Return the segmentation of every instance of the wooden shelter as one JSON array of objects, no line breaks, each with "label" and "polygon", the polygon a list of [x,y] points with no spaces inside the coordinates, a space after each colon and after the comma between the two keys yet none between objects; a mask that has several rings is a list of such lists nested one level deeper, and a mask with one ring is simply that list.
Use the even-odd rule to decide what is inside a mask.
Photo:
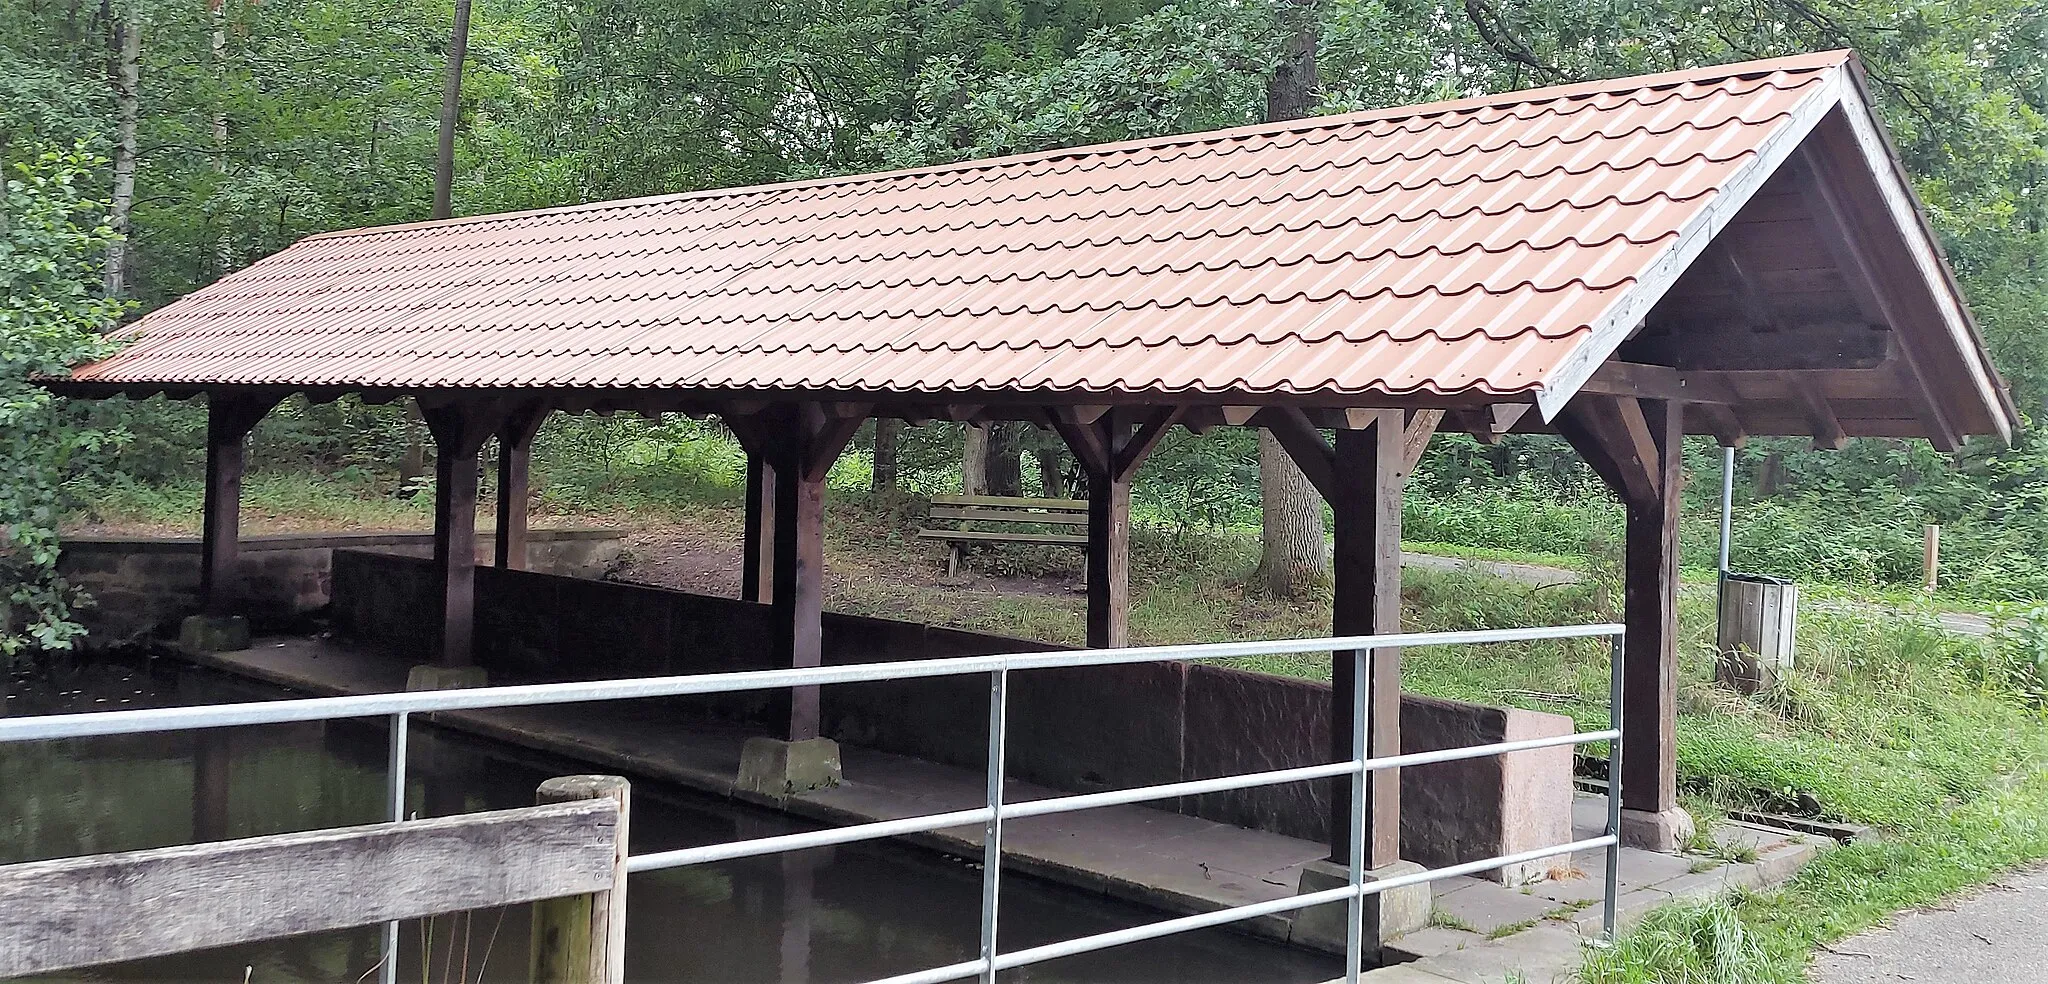
[{"label": "wooden shelter", "polygon": [[[66,395],[208,395],[207,610],[229,613],[243,435],[284,396],[417,399],[437,442],[436,560],[443,574],[442,660],[469,659],[477,453],[494,434],[501,441],[498,563],[520,562],[527,449],[541,417],[557,409],[718,414],[749,453],[746,595],[773,605],[778,662],[819,664],[824,475],[864,419],[1024,420],[1058,431],[1089,477],[1088,640],[1097,647],[1125,644],[1130,478],[1170,427],[1264,426],[1283,444],[1334,509],[1336,635],[1397,631],[1402,483],[1433,432],[1556,432],[1572,442],[1626,506],[1626,802],[1636,843],[1673,849],[1676,539],[1682,437],[1798,434],[1830,447],[1856,435],[1919,436],[1951,449],[1971,434],[2009,438],[2016,418],[1847,52],[1836,52],[913,170],[314,235],[136,322],[121,352],[49,384]],[[1398,751],[1400,660],[1382,651],[1371,685],[1375,754]],[[1375,868],[1398,859],[1398,776],[1375,774],[1367,851]],[[786,738],[817,734],[816,694],[794,696]],[[1345,694],[1352,660],[1338,655],[1335,693]],[[1348,756],[1344,708],[1332,742]]]}]

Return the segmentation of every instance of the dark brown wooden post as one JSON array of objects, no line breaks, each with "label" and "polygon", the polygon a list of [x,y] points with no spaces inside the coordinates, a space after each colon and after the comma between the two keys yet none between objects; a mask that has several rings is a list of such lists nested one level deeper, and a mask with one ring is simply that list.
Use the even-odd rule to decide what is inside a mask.
[{"label": "dark brown wooden post", "polygon": [[[1128,646],[1130,481],[1128,475],[1118,475],[1113,467],[1099,469],[1088,467],[1088,513],[1086,643],[1090,648],[1114,648]],[[1101,441],[1112,460],[1130,440],[1130,429],[1119,411],[1111,410],[1098,423]]]},{"label": "dark brown wooden post", "polygon": [[545,408],[535,405],[520,409],[507,416],[497,434],[499,442],[497,470],[496,515],[494,563],[499,569],[528,570],[528,548],[531,451],[535,435],[549,413]]},{"label": "dark brown wooden post", "polygon": [[473,663],[474,589],[476,554],[475,516],[478,487],[478,454],[491,429],[480,418],[478,408],[461,403],[423,409],[423,415],[436,443],[434,565],[441,581],[438,662],[442,666],[467,666]]},{"label": "dark brown wooden post", "polygon": [[1658,476],[1656,495],[1628,503],[1625,538],[1625,662],[1623,686],[1624,722],[1624,808],[1659,814],[1677,808],[1675,737],[1677,665],[1678,524],[1682,486],[1682,404],[1648,400],[1643,408],[1660,459],[1653,464]]},{"label": "dark brown wooden post", "polygon": [[747,453],[747,482],[741,570],[741,598],[746,601],[767,602],[773,595],[773,577],[776,494],[776,476],[773,468],[762,455],[751,450]]},{"label": "dark brown wooden post", "polygon": [[1089,511],[1088,527],[1086,639],[1090,648],[1113,648],[1129,646],[1129,573],[1130,483],[1136,471],[1167,432],[1184,415],[1185,407],[1143,409],[1109,408],[1090,420],[1077,408],[1059,408],[1049,418],[1087,475]]},{"label": "dark brown wooden post", "polygon": [[[1401,412],[1383,410],[1366,430],[1342,429],[1335,431],[1328,498],[1333,511],[1333,636],[1394,633],[1400,630],[1400,548],[1405,446]],[[1382,648],[1372,655],[1367,695],[1371,729],[1367,746],[1374,757],[1400,753],[1401,651]],[[1400,861],[1400,787],[1398,770],[1375,771],[1366,792],[1366,868],[1377,869]],[[1347,760],[1353,755],[1352,690],[1356,665],[1353,650],[1332,653],[1331,760]],[[1350,864],[1350,780],[1340,779],[1332,785],[1330,861]]]},{"label": "dark brown wooden post", "polygon": [[1677,667],[1677,529],[1682,478],[1683,404],[1668,401],[1587,395],[1575,401],[1556,421],[1557,427],[1626,507],[1624,578],[1623,757],[1623,836],[1630,846],[1668,852],[1678,850],[1693,828],[1678,806],[1675,743]]},{"label": "dark brown wooden post", "polygon": [[[772,485],[772,573],[769,577],[774,666],[813,667],[822,665],[823,526],[825,480],[837,456],[861,424],[861,416],[830,416],[818,403],[782,407],[736,422],[735,431],[764,458],[763,490]],[[792,690],[785,739],[794,742],[819,737],[819,695],[816,686]],[[762,520],[767,523],[770,510],[763,510]]]},{"label": "dark brown wooden post", "polygon": [[235,615],[241,599],[238,577],[239,551],[239,509],[245,462],[245,439],[249,432],[276,403],[277,399],[216,392],[208,400],[200,594],[202,613],[212,616]]}]

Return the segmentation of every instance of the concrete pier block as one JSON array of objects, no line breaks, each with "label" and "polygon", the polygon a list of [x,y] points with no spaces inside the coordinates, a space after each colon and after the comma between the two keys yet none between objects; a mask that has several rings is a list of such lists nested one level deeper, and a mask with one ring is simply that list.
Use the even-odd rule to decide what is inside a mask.
[{"label": "concrete pier block", "polygon": [[[1369,963],[1378,963],[1378,951],[1387,940],[1422,929],[1429,924],[1432,907],[1432,895],[1429,883],[1419,883],[1365,896],[1364,917],[1366,958]],[[1348,906],[1338,903],[1312,907],[1295,913],[1290,939],[1306,946],[1343,953],[1346,943]],[[1297,894],[1308,894],[1346,886],[1349,882],[1348,867],[1325,860],[1311,863],[1302,867]],[[1364,872],[1365,881],[1372,882],[1425,871],[1422,865],[1406,860]]]},{"label": "concrete pier block", "polygon": [[[1440,867],[1525,852],[1571,841],[1573,747],[1561,746],[1401,769],[1401,855],[1429,866]],[[1570,735],[1576,729],[1571,717],[1507,707],[1492,707],[1412,695],[1404,695],[1402,706],[1402,752],[1410,753]],[[1553,858],[1487,870],[1476,875],[1514,888],[1542,880],[1562,861]]]},{"label": "concrete pier block", "polygon": [[412,666],[408,674],[406,688],[407,692],[479,688],[488,686],[488,676],[485,668],[478,666],[465,666],[453,667],[424,664]]},{"label": "concrete pier block", "polygon": [[1654,852],[1669,854],[1677,853],[1696,831],[1694,821],[1683,808],[1675,807],[1667,811],[1653,812],[1623,808],[1620,817],[1620,836],[1623,846]]},{"label": "concrete pier block", "polygon": [[794,742],[762,737],[748,738],[743,748],[736,788],[740,791],[769,797],[780,798],[838,785],[842,777],[840,750],[836,741],[825,738],[813,738]]},{"label": "concrete pier block", "polygon": [[209,653],[248,650],[250,641],[250,630],[246,617],[236,616],[192,615],[183,619],[180,625],[179,646],[187,651],[197,653]]}]

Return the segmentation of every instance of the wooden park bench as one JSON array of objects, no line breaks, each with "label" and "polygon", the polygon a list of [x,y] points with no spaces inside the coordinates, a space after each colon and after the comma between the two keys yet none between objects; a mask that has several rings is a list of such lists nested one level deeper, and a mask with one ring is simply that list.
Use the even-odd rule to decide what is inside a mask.
[{"label": "wooden park bench", "polygon": [[[1082,500],[976,495],[933,497],[929,521],[953,525],[920,529],[919,539],[946,541],[950,546],[946,576],[956,577],[964,546],[970,543],[1000,543],[1041,544],[1085,547],[1087,543],[1088,503]],[[1071,532],[1034,531],[1028,527],[1059,527]]]}]

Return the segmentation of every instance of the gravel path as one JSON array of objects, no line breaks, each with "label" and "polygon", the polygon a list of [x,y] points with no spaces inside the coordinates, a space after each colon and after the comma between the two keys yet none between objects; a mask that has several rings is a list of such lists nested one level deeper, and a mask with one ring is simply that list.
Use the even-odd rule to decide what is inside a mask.
[{"label": "gravel path", "polygon": [[1897,982],[1939,982],[1943,984],[2048,984],[2048,868],[2013,874],[1969,896],[1940,907],[1900,914],[1888,925],[1837,944],[1819,957],[1809,973],[1812,984],[1893,984]]}]

